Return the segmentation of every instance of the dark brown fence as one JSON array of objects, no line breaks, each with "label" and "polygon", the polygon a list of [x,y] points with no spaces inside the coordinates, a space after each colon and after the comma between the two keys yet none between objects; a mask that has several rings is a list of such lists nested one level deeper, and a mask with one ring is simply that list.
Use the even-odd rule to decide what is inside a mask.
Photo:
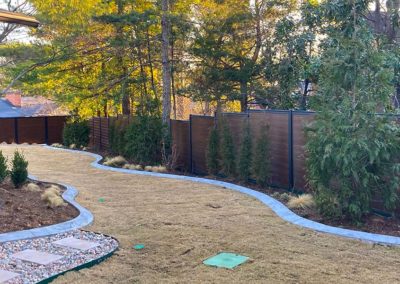
[{"label": "dark brown fence", "polygon": [[[268,128],[268,139],[270,150],[270,167],[271,171],[270,184],[276,186],[284,188],[307,189],[307,183],[305,177],[305,145],[304,126],[313,120],[315,114],[311,112],[285,111],[251,111],[247,113],[225,113],[218,117],[190,115],[190,121],[171,120],[171,132],[174,146],[176,165],[181,170],[196,174],[207,174],[206,155],[209,135],[212,128],[223,120],[229,125],[234,139],[235,150],[239,152],[243,134],[243,127],[249,124],[254,145],[259,138],[262,129]],[[125,125],[129,124],[130,117],[120,117],[114,118],[92,118],[89,123],[91,130],[91,145],[101,150],[108,150],[109,144],[109,126],[116,121]]]},{"label": "dark brown fence", "polygon": [[38,144],[45,144],[62,143],[62,135],[67,116],[50,116],[48,117],[32,117],[10,118],[0,118],[0,142],[12,143],[23,144],[21,143]]}]

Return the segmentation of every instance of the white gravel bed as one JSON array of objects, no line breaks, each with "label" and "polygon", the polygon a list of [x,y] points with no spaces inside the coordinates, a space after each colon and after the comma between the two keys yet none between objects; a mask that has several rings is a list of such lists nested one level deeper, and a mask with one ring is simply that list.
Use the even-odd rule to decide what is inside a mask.
[{"label": "white gravel bed", "polygon": [[[118,242],[113,238],[100,234],[78,230],[65,233],[36,239],[8,242],[0,244],[0,269],[20,274],[21,275],[5,283],[9,284],[13,283],[20,284],[36,283],[58,274],[72,269],[100,258],[114,251],[118,248]],[[12,254],[29,249],[65,256],[63,258],[47,265],[41,265],[21,260],[15,259],[10,257]],[[51,243],[68,237],[72,237],[83,240],[99,243],[101,245],[85,251],[55,245]]]}]

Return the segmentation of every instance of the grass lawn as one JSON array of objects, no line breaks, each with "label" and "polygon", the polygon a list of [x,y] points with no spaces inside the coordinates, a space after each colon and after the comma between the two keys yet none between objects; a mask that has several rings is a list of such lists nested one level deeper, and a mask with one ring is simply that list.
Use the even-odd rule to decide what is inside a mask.
[{"label": "grass lawn", "polygon": [[[80,191],[78,202],[93,212],[95,219],[94,224],[86,229],[116,237],[120,242],[120,250],[108,260],[92,268],[70,273],[57,279],[55,283],[275,283],[400,283],[400,248],[387,247],[368,244],[306,230],[284,222],[260,202],[244,195],[226,189],[195,183],[102,171],[91,167],[92,158],[60,151],[55,151],[36,146],[20,146],[28,160],[31,174],[46,181],[70,184]],[[203,260],[221,251],[239,253],[250,257],[251,261],[232,271],[207,267],[202,264]],[[1,145],[0,149],[10,157],[16,147]],[[146,249],[137,252],[131,247],[138,243],[146,244]],[[98,198],[105,198],[103,203]]]}]

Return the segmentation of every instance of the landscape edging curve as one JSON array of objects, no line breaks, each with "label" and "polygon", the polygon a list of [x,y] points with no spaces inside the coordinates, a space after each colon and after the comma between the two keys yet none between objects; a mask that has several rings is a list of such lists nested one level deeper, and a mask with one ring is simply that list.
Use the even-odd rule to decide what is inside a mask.
[{"label": "landscape edging curve", "polygon": [[[67,232],[72,230],[79,229],[86,226],[91,224],[93,222],[94,218],[91,212],[85,208],[75,201],[75,199],[78,194],[78,190],[71,186],[59,183],[61,185],[65,187],[66,189],[62,195],[63,199],[69,203],[73,206],[79,211],[79,215],[73,219],[60,223],[48,226],[25,230],[20,231],[10,232],[0,234],[0,243],[43,237]],[[30,175],[29,178],[33,180],[38,181],[45,182],[40,180],[35,177]]]},{"label": "landscape edging curve", "polygon": [[347,229],[335,227],[323,224],[307,219],[297,215],[280,202],[266,194],[241,186],[226,182],[202,178],[185,176],[170,174],[166,174],[117,168],[106,166],[98,163],[104,158],[100,155],[84,151],[53,147],[45,145],[45,148],[87,155],[96,159],[91,164],[93,167],[104,170],[130,174],[150,176],[202,183],[227,188],[250,196],[257,199],[269,207],[277,215],[284,220],[295,225],[313,230],[315,231],[368,242],[390,245],[400,245],[400,237],[371,233]]}]

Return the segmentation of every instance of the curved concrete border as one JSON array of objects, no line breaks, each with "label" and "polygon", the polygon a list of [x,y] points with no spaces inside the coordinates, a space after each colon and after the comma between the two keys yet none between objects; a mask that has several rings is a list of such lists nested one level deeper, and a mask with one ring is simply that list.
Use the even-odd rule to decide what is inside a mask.
[{"label": "curved concrete border", "polygon": [[[66,188],[66,189],[62,196],[64,200],[72,205],[80,212],[79,216],[71,220],[61,223],[53,225],[26,230],[19,231],[0,234],[0,243],[11,241],[15,241],[19,240],[36,238],[41,237],[67,232],[72,230],[81,228],[88,225],[92,223],[94,219],[93,215],[86,209],[80,205],[75,201],[75,197],[78,195],[78,191],[73,187],[68,185],[60,184]],[[30,175],[29,178],[33,180],[39,181],[38,179]]]},{"label": "curved concrete border", "polygon": [[99,169],[117,172],[130,174],[151,176],[165,178],[196,182],[222,187],[246,194],[259,200],[270,208],[280,217],[286,221],[299,226],[321,232],[362,241],[376,243],[391,245],[400,245],[400,237],[377,234],[340,228],[326,225],[298,216],[280,202],[265,194],[245,187],[221,181],[194,177],[149,172],[124,169],[105,166],[98,163],[103,159],[102,156],[88,152],[61,148],[57,148],[49,146],[43,146],[49,149],[56,150],[65,151],[73,153],[79,153],[93,157],[95,161],[91,163],[92,166]]}]

